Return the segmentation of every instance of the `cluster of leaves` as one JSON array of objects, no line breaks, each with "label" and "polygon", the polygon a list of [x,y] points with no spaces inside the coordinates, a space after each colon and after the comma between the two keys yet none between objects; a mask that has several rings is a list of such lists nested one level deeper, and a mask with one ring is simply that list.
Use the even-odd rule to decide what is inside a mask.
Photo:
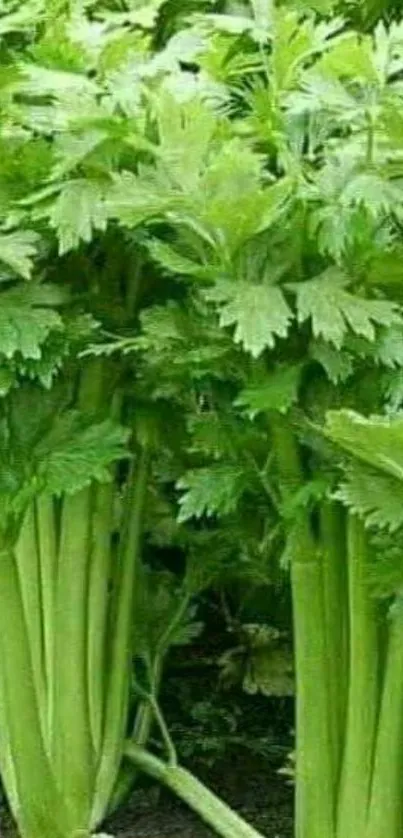
[{"label": "cluster of leaves", "polygon": [[[171,720],[170,728],[177,744],[179,754],[184,762],[193,766],[197,763],[210,768],[217,764],[221,766],[234,753],[244,753],[259,757],[276,764],[285,759],[287,745],[279,744],[275,731],[267,732],[267,724],[260,726],[255,719],[250,718],[250,702],[248,716],[245,712],[245,707],[235,701],[230,701],[226,695],[225,705],[221,696],[216,694],[208,700],[198,699],[184,690],[179,696],[180,708],[180,720]],[[256,715],[262,720],[261,705],[257,709]],[[178,703],[178,691],[174,698]]]},{"label": "cluster of leaves", "polygon": [[[256,587],[283,580],[280,562],[290,521],[302,507],[312,508],[340,482],[339,460],[332,443],[342,444],[363,462],[349,461],[337,497],[374,527],[396,531],[403,526],[396,450],[403,393],[402,225],[403,27],[383,8],[366,7],[356,24],[349,22],[348,2],[225,3],[191,2],[184,11],[175,0],[117,3],[3,2],[0,23],[3,59],[0,83],[0,295],[0,387],[6,435],[14,402],[24,420],[26,409],[18,401],[32,393],[30,383],[51,388],[51,402],[57,401],[55,379],[74,378],[86,355],[96,356],[110,371],[121,397],[123,419],[154,451],[146,530],[149,548],[178,551],[188,559],[182,594],[236,578]],[[19,461],[28,472],[16,480],[20,489],[40,482],[54,493],[78,488],[91,478],[105,479],[108,464],[121,456],[128,435],[115,426],[76,415],[75,392],[59,418],[47,418],[52,447],[43,454],[29,440]],[[273,422],[280,420],[293,429],[303,448],[306,485],[285,504],[272,455]],[[351,413],[336,414],[327,437],[321,430],[327,411],[341,408],[367,415],[388,413],[388,420],[362,420],[357,438],[341,424]],[[169,623],[175,595],[165,585],[150,593],[145,582],[142,595],[160,602],[161,622]],[[145,659],[159,642],[150,628],[147,638],[137,639]],[[394,468],[373,461],[373,451],[385,445]],[[15,446],[9,436],[3,445],[6,463]],[[356,28],[384,16],[366,35]]]}]

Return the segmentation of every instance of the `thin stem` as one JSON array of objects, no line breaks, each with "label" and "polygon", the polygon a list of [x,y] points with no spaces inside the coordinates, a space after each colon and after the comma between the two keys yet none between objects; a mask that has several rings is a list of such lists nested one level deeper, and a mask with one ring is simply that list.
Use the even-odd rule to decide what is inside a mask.
[{"label": "thin stem", "polygon": [[253,471],[255,472],[260,483],[267,495],[274,509],[278,512],[280,511],[280,507],[279,500],[276,496],[275,492],[267,475],[267,470],[266,465],[261,469],[256,461],[255,457],[251,454],[247,452],[242,453],[247,464],[251,466]]},{"label": "thin stem", "polygon": [[[162,635],[157,644],[157,648],[154,658],[154,663],[153,672],[161,673],[161,665],[160,663],[164,658],[168,650],[172,636],[185,615],[190,603],[192,597],[191,593],[186,593],[180,602],[177,609],[172,618],[165,631]],[[155,681],[155,677],[153,674],[153,682]]]},{"label": "thin stem", "polygon": [[120,555],[120,572],[117,584],[115,601],[117,609],[115,614],[109,664],[109,674],[102,752],[97,779],[91,822],[94,829],[103,820],[117,777],[122,757],[123,744],[126,733],[127,715],[129,699],[132,650],[131,638],[133,597],[140,551],[144,508],[147,486],[150,451],[146,448],[142,448],[139,454],[137,463],[133,463],[129,480],[126,510],[126,530],[122,536]]},{"label": "thin stem", "polygon": [[168,760],[170,765],[177,765],[177,755],[175,747],[167,726],[163,715],[155,696],[150,696],[149,698],[153,713],[160,729],[164,744],[166,749]]},{"label": "thin stem", "polygon": [[126,744],[125,753],[136,765],[141,770],[166,786],[193,809],[221,838],[262,838],[261,834],[239,816],[226,804],[188,771],[179,766],[168,765],[135,744],[130,742]]},{"label": "thin stem", "polygon": [[[121,766],[108,806],[108,816],[112,814],[122,803],[127,797],[133,787],[138,775],[138,770],[134,763],[126,759]],[[138,746],[144,747],[149,739],[154,721],[154,715],[150,702],[146,699],[142,699],[139,703],[137,710],[131,738]]]},{"label": "thin stem", "polygon": [[[133,762],[126,759],[120,769],[120,772],[109,803],[108,814],[110,814],[117,809],[129,793],[137,778],[138,774],[138,770]],[[149,739],[155,718],[149,701],[146,696],[139,703],[136,714],[131,736],[131,740],[139,746],[144,747],[147,743]],[[157,656],[154,659],[153,668],[152,683],[154,694],[158,695],[163,667],[163,659]]]},{"label": "thin stem", "polygon": [[[191,596],[188,592],[180,602],[178,607],[160,640],[149,673],[150,689],[156,700],[158,694],[162,675],[164,660],[172,635],[186,612]],[[149,738],[153,723],[156,716],[148,693],[143,693],[143,697],[138,706],[131,738],[138,746],[145,746]],[[114,811],[126,797],[135,782],[138,772],[134,764],[126,761],[122,766],[109,803],[108,814]],[[163,728],[159,719],[160,727],[167,749],[167,754],[173,764],[177,761],[176,750],[164,721]]]}]

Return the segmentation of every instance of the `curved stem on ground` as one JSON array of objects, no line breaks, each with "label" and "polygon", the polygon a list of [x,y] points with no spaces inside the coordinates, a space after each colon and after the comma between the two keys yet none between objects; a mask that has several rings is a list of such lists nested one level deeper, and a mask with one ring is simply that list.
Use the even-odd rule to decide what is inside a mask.
[{"label": "curved stem on ground", "polygon": [[216,795],[187,770],[179,766],[166,763],[132,742],[127,742],[125,750],[125,755],[134,762],[137,768],[164,785],[174,793],[194,811],[222,838],[263,838],[263,836],[242,818]]}]

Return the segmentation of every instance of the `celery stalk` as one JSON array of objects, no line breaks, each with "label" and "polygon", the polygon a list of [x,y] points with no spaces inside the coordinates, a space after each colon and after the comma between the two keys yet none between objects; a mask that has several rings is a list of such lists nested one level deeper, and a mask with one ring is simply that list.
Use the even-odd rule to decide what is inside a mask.
[{"label": "celery stalk", "polygon": [[346,717],[348,680],[348,617],[346,535],[346,515],[339,505],[325,500],[320,507],[320,532],[323,561],[324,611],[326,631],[326,652],[328,672],[329,695],[330,707],[331,742],[334,751],[335,781],[337,789],[340,781],[342,754]]},{"label": "celery stalk", "polygon": [[132,465],[127,494],[125,530],[122,534],[120,554],[120,566],[115,595],[116,611],[113,615],[112,638],[110,653],[104,730],[101,759],[97,778],[95,795],[91,818],[91,826],[95,829],[105,816],[117,777],[122,757],[123,743],[126,731],[132,657],[131,635],[133,596],[141,540],[143,512],[147,487],[149,460],[149,451],[142,447],[137,462]]},{"label": "celery stalk", "polygon": [[[11,550],[3,549],[0,553],[0,586],[2,594],[2,606],[0,610],[0,724],[2,740],[7,739],[8,759],[8,769],[3,777],[11,806],[18,823],[22,838],[69,838],[72,828],[72,821],[57,788],[47,755],[41,728],[35,684],[22,596],[15,556]],[[10,779],[11,787],[7,786]]]},{"label": "celery stalk", "polygon": [[332,711],[329,700],[327,656],[322,569],[320,562],[315,558],[316,550],[310,538],[301,532],[299,553],[293,557],[291,573],[293,602],[297,691],[296,701],[297,743],[296,838],[332,838],[335,834],[335,780],[333,754],[329,716]]},{"label": "celery stalk", "polygon": [[55,596],[57,569],[57,545],[55,511],[53,498],[48,496],[40,496],[35,503],[35,514],[40,573],[43,629],[44,659],[47,704],[46,709],[47,720],[46,727],[46,737],[49,749],[50,745],[53,722],[54,674],[54,634],[55,612]]},{"label": "celery stalk", "polygon": [[[327,663],[326,627],[323,569],[323,555],[313,536],[308,515],[302,510],[290,534],[289,549],[291,564],[291,575],[295,645],[297,754],[296,767],[296,838],[335,838],[335,824],[336,792],[334,754],[331,736],[331,714],[329,682],[329,671]],[[303,476],[297,444],[292,431],[280,421],[272,421],[273,441],[283,500],[288,502],[302,484]]]},{"label": "celery stalk", "polygon": [[110,592],[109,594],[111,563],[111,539],[114,484],[93,487],[93,513],[91,519],[91,537],[88,604],[88,670],[89,708],[92,738],[95,754],[99,758],[101,747],[105,708],[106,664],[106,631]]},{"label": "celery stalk", "polygon": [[43,637],[42,600],[39,555],[36,528],[34,504],[31,504],[26,514],[15,550],[26,624],[34,678],[37,695],[42,731],[45,732],[47,724],[46,711],[46,698]]},{"label": "celery stalk", "polygon": [[55,652],[54,740],[54,760],[56,776],[65,799],[73,814],[77,830],[88,827],[92,793],[93,759],[90,724],[87,671],[87,623],[91,498],[91,489],[86,490],[64,499],[62,515],[56,596]]},{"label": "celery stalk", "polygon": [[348,521],[349,620],[350,624],[350,663],[346,739],[341,781],[338,816],[338,838],[361,838],[365,833],[374,755],[375,735],[379,705],[379,667],[378,628],[375,604],[371,599],[366,583],[366,569],[368,558],[368,538],[363,524],[356,516],[350,515]]},{"label": "celery stalk", "polygon": [[364,838],[400,838],[403,831],[403,807],[402,788],[403,766],[403,609],[398,602],[395,612],[390,615],[389,642],[386,667],[378,725],[372,786],[367,829]]}]

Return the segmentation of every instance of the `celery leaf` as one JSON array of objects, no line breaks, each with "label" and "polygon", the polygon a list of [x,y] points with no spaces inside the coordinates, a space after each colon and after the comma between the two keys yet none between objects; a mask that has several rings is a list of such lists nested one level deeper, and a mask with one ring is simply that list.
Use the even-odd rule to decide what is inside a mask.
[{"label": "celery leaf", "polygon": [[349,279],[336,268],[331,268],[313,279],[292,286],[297,298],[298,319],[300,323],[311,319],[313,333],[316,338],[322,338],[340,350],[349,331],[370,341],[375,341],[376,334],[375,325],[391,326],[401,323],[402,319],[397,304],[390,301],[366,299],[345,290]]},{"label": "celery leaf", "polygon": [[22,285],[2,292],[0,296],[0,352],[9,360],[19,353],[23,358],[32,359],[39,359],[41,355],[41,348],[51,332],[61,330],[63,325],[60,315],[51,307],[63,301],[63,296],[58,288],[48,285]]},{"label": "celery leaf", "polygon": [[403,525],[403,487],[401,481],[391,475],[382,474],[373,469],[353,464],[348,467],[340,486],[334,496],[338,500],[348,507],[351,512],[358,515],[364,519],[368,527],[375,527],[395,532]]},{"label": "celery leaf", "polygon": [[220,313],[220,327],[235,326],[234,341],[243,345],[244,349],[255,358],[259,357],[265,349],[274,347],[276,337],[286,337],[293,317],[292,313],[281,290],[277,287],[252,284],[241,281],[234,283],[226,281],[220,281],[210,290],[206,294],[207,299],[217,303]]},{"label": "celery leaf", "polygon": [[244,488],[242,470],[233,466],[217,464],[207,468],[202,468],[187,472],[177,483],[177,488],[183,492],[179,501],[180,509],[178,518],[179,522],[187,521],[193,517],[200,518],[204,516],[211,517],[215,515],[224,515],[234,511],[236,507]]},{"label": "celery leaf", "polygon": [[104,200],[104,189],[98,182],[82,179],[77,179],[69,182],[64,185],[58,197],[52,207],[50,215],[50,225],[56,230],[59,241],[59,253],[62,255],[77,247],[81,241],[89,243],[95,230],[105,231],[107,224],[107,215]]},{"label": "celery leaf", "polygon": [[260,413],[273,410],[285,414],[297,400],[301,371],[301,366],[291,365],[277,368],[259,381],[242,391],[236,401],[236,405],[246,408],[248,413],[252,418]]},{"label": "celery leaf", "polygon": [[30,279],[33,267],[33,259],[36,253],[36,247],[39,241],[39,236],[32,231],[24,230],[18,230],[8,233],[0,233],[0,261],[7,265],[16,274],[25,279]]},{"label": "celery leaf", "polygon": [[128,431],[110,420],[105,420],[96,424],[86,424],[78,413],[70,413],[61,417],[55,424],[50,435],[44,441],[37,453],[39,462],[37,473],[46,493],[55,495],[72,494],[86,487],[94,480],[107,483],[111,478],[110,465],[128,455],[126,447],[129,435]]},{"label": "celery leaf", "polygon": [[354,457],[398,479],[403,481],[403,415],[400,413],[395,416],[374,416],[367,418],[351,410],[343,410],[328,412],[325,430],[327,436]]}]

